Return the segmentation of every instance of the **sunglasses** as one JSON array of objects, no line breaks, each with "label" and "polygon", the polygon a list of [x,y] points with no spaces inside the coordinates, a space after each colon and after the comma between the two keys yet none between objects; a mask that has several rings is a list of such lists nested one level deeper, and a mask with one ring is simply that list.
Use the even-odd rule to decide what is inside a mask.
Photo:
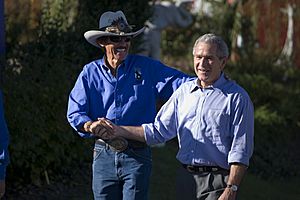
[{"label": "sunglasses", "polygon": [[108,38],[111,42],[116,43],[118,43],[122,41],[129,42],[131,41],[132,37],[126,36],[121,37],[123,36],[109,36]]}]

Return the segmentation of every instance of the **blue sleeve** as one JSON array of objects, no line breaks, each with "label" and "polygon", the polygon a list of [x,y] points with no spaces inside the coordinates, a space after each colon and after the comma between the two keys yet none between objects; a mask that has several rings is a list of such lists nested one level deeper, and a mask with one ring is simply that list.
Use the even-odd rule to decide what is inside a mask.
[{"label": "blue sleeve", "polygon": [[88,84],[85,71],[84,69],[80,74],[69,96],[68,103],[67,113],[67,117],[68,121],[72,127],[73,128],[77,131],[80,136],[86,138],[92,137],[91,134],[80,131],[80,129],[83,125],[86,122],[91,120],[89,116],[88,117],[89,109],[89,100],[88,102],[89,95],[87,87],[88,89]]},{"label": "blue sleeve", "polygon": [[168,100],[176,89],[183,83],[192,80],[196,77],[192,77],[174,68],[173,68],[166,66],[159,62],[158,61],[155,67],[153,67],[154,71],[154,73],[153,77],[156,82],[156,90],[157,88],[159,98],[164,100]]},{"label": "blue sleeve", "polygon": [[0,90],[0,180],[4,180],[5,178],[6,172],[6,168],[9,162],[8,145],[9,141],[8,130],[6,122],[4,116],[4,111],[3,104],[2,93]]}]

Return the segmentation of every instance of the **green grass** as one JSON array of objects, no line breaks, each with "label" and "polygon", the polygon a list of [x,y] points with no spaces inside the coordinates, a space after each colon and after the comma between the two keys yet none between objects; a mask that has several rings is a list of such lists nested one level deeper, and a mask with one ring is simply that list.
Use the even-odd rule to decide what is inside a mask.
[{"label": "green grass", "polygon": [[[296,200],[300,200],[300,188],[299,190],[300,183],[300,179],[299,177],[295,177],[290,179],[280,180],[263,180],[259,178],[252,174],[248,173],[242,183],[240,193],[240,198],[243,200]],[[272,169],[270,166],[270,170]]]},{"label": "green grass", "polygon": [[176,171],[180,165],[179,164],[175,157],[176,155],[176,144],[169,143],[163,147],[156,147],[152,148],[153,166],[151,179],[150,186],[150,200],[175,200],[175,189]]},{"label": "green grass", "polygon": [[[153,167],[151,180],[150,187],[150,200],[175,200],[175,189],[176,171],[180,165],[176,158],[177,147],[176,143],[172,141],[160,149],[156,147],[152,148],[153,158]],[[296,177],[288,179],[278,180],[264,180],[252,174],[247,173],[241,185],[239,192],[239,199],[244,200],[300,200],[300,177]],[[270,171],[272,168],[270,165]]]}]

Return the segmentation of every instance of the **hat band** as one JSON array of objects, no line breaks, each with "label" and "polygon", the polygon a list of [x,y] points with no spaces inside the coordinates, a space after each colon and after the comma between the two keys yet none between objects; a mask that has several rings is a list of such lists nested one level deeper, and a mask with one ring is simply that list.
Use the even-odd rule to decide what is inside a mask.
[{"label": "hat band", "polygon": [[116,26],[111,26],[107,27],[104,27],[100,29],[100,31],[104,31],[106,32],[119,34],[121,35],[126,33],[130,33],[132,30],[132,28],[130,26],[122,27],[122,30],[118,29],[120,28]]}]

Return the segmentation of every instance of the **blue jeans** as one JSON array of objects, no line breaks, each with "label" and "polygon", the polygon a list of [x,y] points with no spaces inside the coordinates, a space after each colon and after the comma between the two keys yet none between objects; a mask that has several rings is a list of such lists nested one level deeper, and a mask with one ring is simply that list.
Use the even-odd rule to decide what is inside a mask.
[{"label": "blue jeans", "polygon": [[129,147],[125,151],[121,152],[116,152],[112,150],[107,146],[99,144],[95,144],[94,153],[93,164],[92,169],[93,167],[93,192],[95,200],[148,200],[148,195],[149,181],[151,173],[152,165],[151,155],[151,151],[149,147],[143,148],[139,148],[133,149]]}]

